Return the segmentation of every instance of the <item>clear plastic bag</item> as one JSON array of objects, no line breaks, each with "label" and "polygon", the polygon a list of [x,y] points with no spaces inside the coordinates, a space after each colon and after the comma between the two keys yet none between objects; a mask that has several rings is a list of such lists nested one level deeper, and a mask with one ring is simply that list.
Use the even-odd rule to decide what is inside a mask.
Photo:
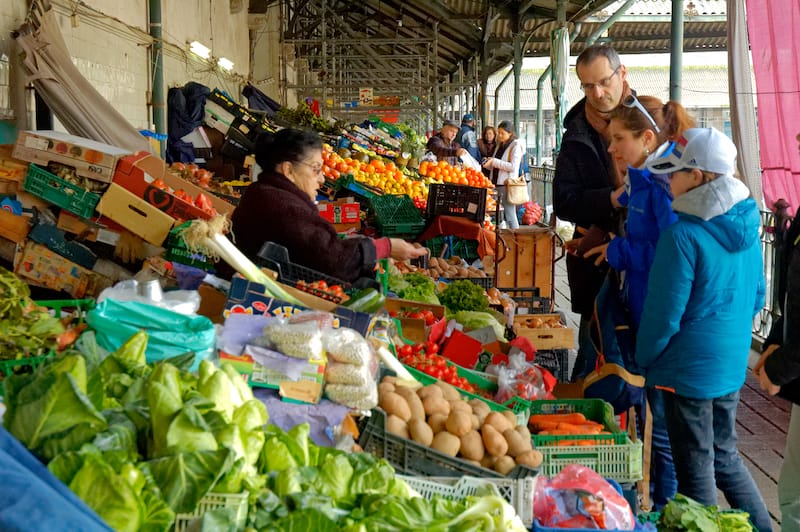
[{"label": "clear plastic bag", "polygon": [[378,406],[378,394],[376,382],[370,384],[365,386],[357,386],[341,384],[330,384],[326,385],[325,390],[327,397],[332,401],[357,410],[369,410]]},{"label": "clear plastic bag", "polygon": [[350,364],[362,366],[369,366],[374,358],[371,346],[363,336],[355,330],[347,328],[340,328],[327,331],[323,338],[323,346],[329,357],[333,361],[345,364]]},{"label": "clear plastic bag", "polygon": [[329,362],[325,371],[325,381],[329,384],[341,384],[359,386],[364,386],[375,382],[375,378],[370,372],[369,366],[348,364],[333,362]]},{"label": "clear plastic bag", "polygon": [[262,338],[255,340],[254,344],[273,348],[287,356],[303,359],[321,359],[324,353],[323,336],[318,320],[305,321],[300,323],[288,323],[281,320],[264,326]]},{"label": "clear plastic bag", "polygon": [[312,321],[316,321],[318,324],[321,330],[333,329],[336,317],[333,313],[322,311],[310,310],[312,311],[303,311],[288,318],[288,323],[293,324],[297,324]]},{"label": "clear plastic bag", "polygon": [[498,378],[498,389],[494,398],[496,402],[503,403],[515,396],[528,400],[535,400],[546,399],[550,397],[541,369],[533,364],[527,362],[523,353],[509,356],[509,362],[507,366],[502,365],[491,367],[491,373],[496,374]]}]

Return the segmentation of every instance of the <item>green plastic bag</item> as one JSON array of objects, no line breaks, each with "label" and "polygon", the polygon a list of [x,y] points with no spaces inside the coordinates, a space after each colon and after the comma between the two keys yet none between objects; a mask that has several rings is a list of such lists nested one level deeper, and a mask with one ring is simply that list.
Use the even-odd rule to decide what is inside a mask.
[{"label": "green plastic bag", "polygon": [[115,351],[140,329],[144,329],[148,335],[148,342],[146,352],[146,361],[151,363],[191,351],[195,352],[195,361],[191,369],[196,371],[201,361],[210,357],[215,349],[215,331],[213,323],[207,317],[194,315],[189,316],[151,305],[139,302],[105,299],[87,314],[86,320],[89,326],[96,331],[96,337],[99,344],[108,351]]}]

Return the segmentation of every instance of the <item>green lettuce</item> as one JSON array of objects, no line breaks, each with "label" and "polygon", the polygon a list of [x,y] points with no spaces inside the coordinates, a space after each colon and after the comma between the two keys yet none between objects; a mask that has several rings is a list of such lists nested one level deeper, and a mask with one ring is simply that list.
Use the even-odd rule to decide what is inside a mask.
[{"label": "green lettuce", "polygon": [[233,463],[232,454],[226,447],[213,451],[206,451],[186,453],[178,453],[142,463],[157,485],[170,508],[177,513],[190,513],[194,511],[200,501],[211,489],[214,485],[231,467]]}]

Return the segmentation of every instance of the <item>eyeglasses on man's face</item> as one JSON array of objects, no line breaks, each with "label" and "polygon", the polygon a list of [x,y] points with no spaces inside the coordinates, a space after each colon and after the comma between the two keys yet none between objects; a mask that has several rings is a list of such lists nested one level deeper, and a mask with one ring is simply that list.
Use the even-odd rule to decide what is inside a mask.
[{"label": "eyeglasses on man's face", "polygon": [[600,80],[596,83],[581,83],[581,88],[584,92],[588,93],[592,91],[597,87],[606,88],[610,86],[613,78],[620,72],[622,65],[618,65],[614,70],[612,74]]},{"label": "eyeglasses on man's face", "polygon": [[321,164],[314,164],[308,163],[304,161],[294,161],[298,164],[301,164],[306,166],[310,168],[315,175],[322,175],[323,171],[323,165]]}]

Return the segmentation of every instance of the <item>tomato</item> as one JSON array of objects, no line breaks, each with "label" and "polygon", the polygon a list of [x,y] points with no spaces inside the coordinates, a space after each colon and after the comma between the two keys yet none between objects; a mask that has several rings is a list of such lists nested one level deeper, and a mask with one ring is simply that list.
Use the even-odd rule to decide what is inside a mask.
[{"label": "tomato", "polygon": [[427,366],[423,369],[424,373],[425,373],[433,377],[436,370],[437,369],[433,366]]},{"label": "tomato", "polygon": [[424,344],[425,348],[425,352],[429,354],[433,354],[438,353],[439,349],[439,345],[434,342],[430,341],[426,341]]},{"label": "tomato", "polygon": [[430,374],[434,377],[438,379],[442,379],[442,368],[438,367],[434,367],[431,373]]},{"label": "tomato", "polygon": [[407,317],[413,319],[424,319],[422,313],[418,311],[414,311],[414,312],[409,313],[408,312]]},{"label": "tomato", "polygon": [[431,325],[435,323],[436,321],[436,317],[433,313],[433,312],[429,310],[424,310],[426,311],[422,311],[423,318],[425,322],[426,325]]},{"label": "tomato", "polygon": [[447,368],[447,360],[442,357],[436,357],[436,363],[437,367],[443,368]]},{"label": "tomato", "polygon": [[389,313],[390,317],[396,317],[398,316],[398,312],[395,310],[390,310]]},{"label": "tomato", "polygon": [[166,183],[161,179],[159,178],[160,179],[155,179],[150,185],[161,190],[166,190],[168,187]]},{"label": "tomato", "polygon": [[416,353],[422,352],[424,350],[425,346],[423,343],[417,343],[419,344],[414,344],[412,350]]},{"label": "tomato", "polygon": [[407,357],[412,355],[413,351],[412,346],[408,344],[404,344],[399,348],[398,352],[401,356],[405,356]]}]

